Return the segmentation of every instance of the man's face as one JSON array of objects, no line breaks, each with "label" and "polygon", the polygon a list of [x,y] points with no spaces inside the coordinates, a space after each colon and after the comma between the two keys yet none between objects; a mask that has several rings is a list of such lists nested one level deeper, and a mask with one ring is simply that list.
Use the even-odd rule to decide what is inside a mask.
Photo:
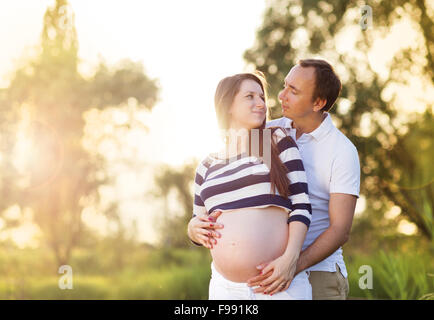
[{"label": "man's face", "polygon": [[290,71],[286,77],[283,90],[279,93],[278,97],[282,105],[282,112],[285,117],[295,120],[308,116],[314,112],[314,102],[312,97],[315,87],[315,69],[312,67],[302,67],[299,65],[295,65]]}]

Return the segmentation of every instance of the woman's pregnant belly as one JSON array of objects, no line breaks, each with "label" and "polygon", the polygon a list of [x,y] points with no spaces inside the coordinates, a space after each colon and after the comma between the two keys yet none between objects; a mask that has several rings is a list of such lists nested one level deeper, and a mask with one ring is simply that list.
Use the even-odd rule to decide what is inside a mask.
[{"label": "woman's pregnant belly", "polygon": [[272,206],[264,208],[245,208],[225,211],[218,217],[217,222],[223,224],[224,228],[217,231],[221,233],[221,238],[217,238],[217,243],[211,250],[214,265],[218,272],[222,274],[226,279],[236,282],[245,282],[250,278],[260,273],[256,266],[264,262],[268,262],[275,259],[283,254],[287,246],[288,236],[287,212],[281,208]]}]

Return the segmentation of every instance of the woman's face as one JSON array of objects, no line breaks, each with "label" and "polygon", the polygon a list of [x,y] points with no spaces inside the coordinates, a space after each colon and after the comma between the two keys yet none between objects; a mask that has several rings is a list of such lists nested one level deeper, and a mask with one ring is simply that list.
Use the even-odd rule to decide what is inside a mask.
[{"label": "woman's face", "polygon": [[247,79],[242,81],[239,92],[236,95],[229,112],[230,114],[230,128],[235,129],[251,129],[260,127],[266,118],[266,111],[265,100],[263,91],[260,85],[253,80]]}]

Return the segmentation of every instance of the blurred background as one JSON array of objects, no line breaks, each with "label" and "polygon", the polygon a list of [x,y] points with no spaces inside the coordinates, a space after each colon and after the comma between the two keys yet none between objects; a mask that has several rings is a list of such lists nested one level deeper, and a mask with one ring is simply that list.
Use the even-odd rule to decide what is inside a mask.
[{"label": "blurred background", "polygon": [[[0,299],[207,299],[211,258],[207,249],[193,246],[186,236],[186,226],[191,216],[194,171],[198,161],[221,145],[214,112],[213,99],[218,80],[228,75],[258,69],[265,73],[270,84],[269,95],[270,118],[281,117],[277,95],[290,68],[301,58],[321,58],[331,62],[343,83],[342,94],[331,111],[334,123],[358,148],[362,171],[361,189],[350,239],[343,249],[349,275],[351,299],[434,299],[434,188],[433,184],[434,132],[434,2],[425,0],[399,1],[298,1],[294,0],[142,1],[17,0],[0,3],[0,224]],[[58,268],[68,264],[72,269],[73,289],[60,290],[59,281],[63,274]],[[363,266],[372,267],[373,287],[364,289],[361,279],[364,275]]]}]

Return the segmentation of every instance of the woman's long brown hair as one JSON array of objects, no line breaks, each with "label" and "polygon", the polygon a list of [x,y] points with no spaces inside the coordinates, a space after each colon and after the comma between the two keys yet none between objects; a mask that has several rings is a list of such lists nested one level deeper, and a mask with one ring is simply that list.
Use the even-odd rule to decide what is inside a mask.
[{"label": "woman's long brown hair", "polygon": [[[236,95],[240,91],[241,83],[245,80],[252,80],[258,83],[261,87],[266,98],[266,88],[267,84],[263,72],[257,71],[254,73],[242,73],[222,79],[218,84],[215,95],[215,109],[219,126],[224,130],[228,130],[230,125],[230,116],[229,111]],[[281,196],[287,198],[289,195],[289,186],[290,182],[287,176],[287,169],[280,159],[277,145],[271,135],[271,155],[270,174],[271,190],[274,195],[276,189]],[[259,128],[259,150],[250,147],[252,134],[251,129],[249,132],[249,149],[251,153],[259,159],[263,159],[263,131],[265,128],[265,119],[263,123]],[[253,154],[257,150],[258,154]]]}]

